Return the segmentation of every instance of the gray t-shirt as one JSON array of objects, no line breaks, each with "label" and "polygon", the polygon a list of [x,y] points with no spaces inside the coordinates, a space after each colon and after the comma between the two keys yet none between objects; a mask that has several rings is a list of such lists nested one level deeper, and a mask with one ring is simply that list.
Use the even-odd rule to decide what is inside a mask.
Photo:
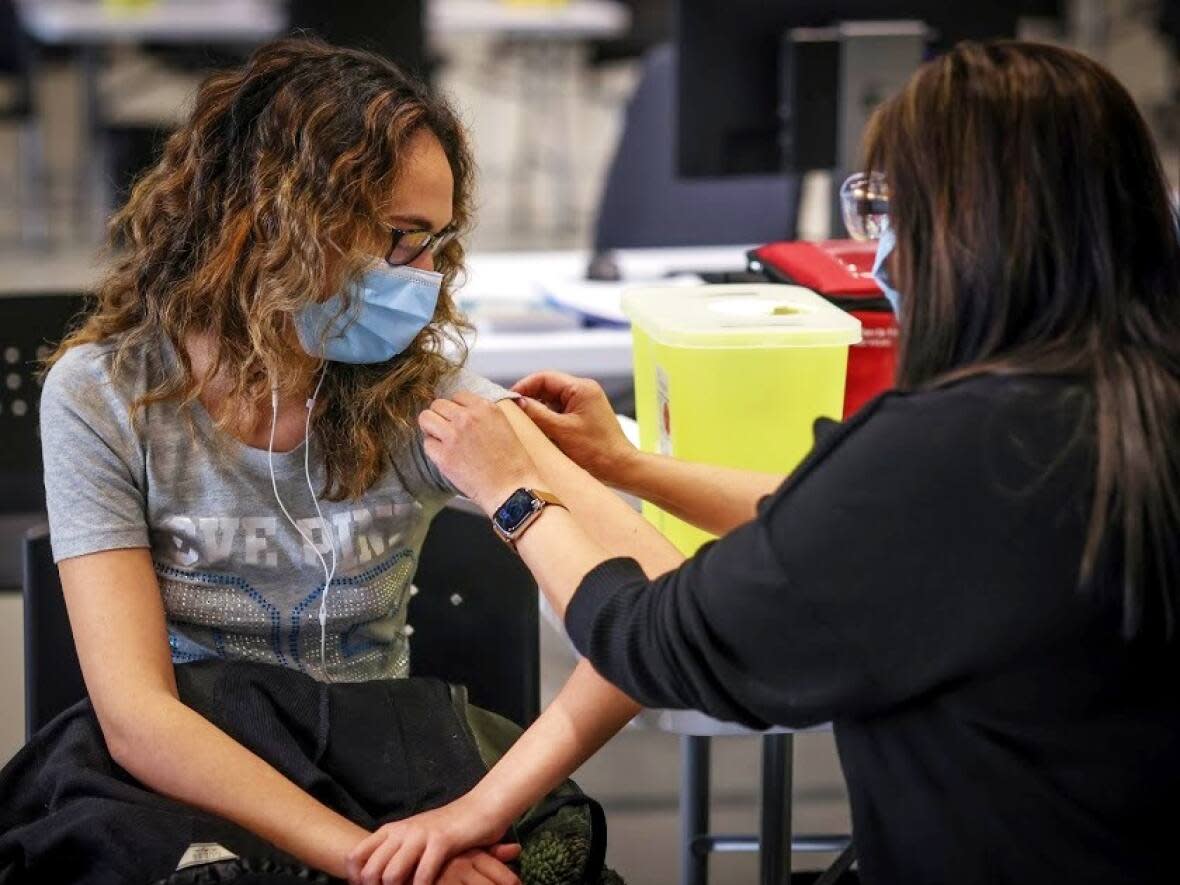
[{"label": "gray t-shirt", "polygon": [[[325,575],[314,547],[330,561],[329,538],[335,543],[339,563],[327,599],[326,677],[338,682],[406,676],[410,659],[405,613],[417,560],[430,520],[456,492],[422,452],[420,440],[395,456],[396,470],[389,470],[357,501],[321,502],[324,523],[317,517],[304,474],[304,447],[274,455],[275,478],[284,504],[313,544],[309,546],[283,515],[272,490],[266,454],[218,430],[203,406],[189,407],[190,421],[176,403],[151,404],[132,422],[132,403],[154,382],[166,360],[174,359],[169,345],[146,348],[116,380],[112,376],[113,342],[78,346],[67,352],[48,374],[41,399],[41,423],[49,520],[55,561],[110,549],[150,547],[162,594],[173,661],[181,663],[213,657],[279,664],[322,679],[319,612]],[[461,368],[445,383],[442,396],[464,389],[494,401],[511,394]],[[310,453],[312,482],[318,493],[324,480],[314,440]]]}]

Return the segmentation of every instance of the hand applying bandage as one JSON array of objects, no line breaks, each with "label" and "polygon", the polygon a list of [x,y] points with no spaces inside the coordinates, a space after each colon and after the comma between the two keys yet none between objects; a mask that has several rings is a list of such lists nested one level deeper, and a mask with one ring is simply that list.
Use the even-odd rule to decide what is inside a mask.
[{"label": "hand applying bandage", "polygon": [[425,436],[424,448],[426,453],[452,483],[489,516],[518,489],[540,486],[540,472],[499,407],[470,393],[459,392],[453,400],[438,399],[419,416],[419,424]]}]

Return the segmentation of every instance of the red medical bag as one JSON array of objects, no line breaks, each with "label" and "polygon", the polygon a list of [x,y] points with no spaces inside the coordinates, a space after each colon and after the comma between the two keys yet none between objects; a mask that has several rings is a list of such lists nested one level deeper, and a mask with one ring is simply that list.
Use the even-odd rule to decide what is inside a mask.
[{"label": "red medical bag", "polygon": [[892,308],[871,276],[871,270],[876,252],[876,243],[847,240],[832,240],[821,242],[775,242],[749,252],[751,269],[760,271],[776,281],[796,284],[812,289],[857,318],[862,323],[863,341],[850,349],[843,417],[848,418],[875,396],[893,387],[897,360],[898,328]]}]

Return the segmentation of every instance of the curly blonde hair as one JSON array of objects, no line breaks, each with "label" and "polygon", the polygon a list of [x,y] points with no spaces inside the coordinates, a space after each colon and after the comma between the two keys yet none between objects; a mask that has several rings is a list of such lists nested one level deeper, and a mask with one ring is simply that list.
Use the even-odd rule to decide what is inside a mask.
[{"label": "curly blonde hair", "polygon": [[[337,291],[374,260],[359,244],[382,234],[378,222],[395,186],[409,139],[425,129],[439,139],[454,176],[452,228],[463,233],[470,225],[473,164],[464,130],[450,106],[384,58],[307,39],[284,39],[259,48],[241,69],[215,74],[201,85],[190,119],[169,138],[160,161],[135,185],[128,203],[110,222],[113,265],[97,291],[97,306],[50,358],[50,365],[73,346],[117,338],[116,374],[138,348],[167,338],[179,356],[174,368],[134,404],[136,413],[154,402],[195,403],[214,377],[227,384],[229,407],[216,417],[221,429],[253,425],[270,398],[272,378],[289,394],[306,379],[309,356],[292,348],[294,315],[303,305]],[[414,441],[416,415],[429,403],[443,378],[467,356],[460,333],[467,327],[450,293],[463,264],[461,238],[455,237],[433,257],[445,281],[433,319],[404,352],[388,362],[371,365],[328,363],[314,429],[326,464],[325,496],[332,500],[357,499],[393,462],[394,451]],[[183,343],[191,334],[203,334],[214,342],[213,366],[201,378],[196,375]]]}]

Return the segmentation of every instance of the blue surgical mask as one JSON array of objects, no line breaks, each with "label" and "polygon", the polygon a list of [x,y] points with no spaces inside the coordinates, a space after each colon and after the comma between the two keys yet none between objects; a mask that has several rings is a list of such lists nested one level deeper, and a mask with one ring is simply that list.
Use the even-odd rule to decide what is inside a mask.
[{"label": "blue surgical mask", "polygon": [[891,305],[895,315],[899,315],[902,296],[891,284],[889,273],[885,263],[887,259],[894,249],[896,244],[896,239],[893,229],[890,227],[883,233],[878,242],[878,247],[871,274],[874,279]]},{"label": "blue surgical mask", "polygon": [[301,344],[310,355],[337,362],[363,364],[384,362],[403,352],[432,319],[441,289],[442,274],[406,266],[391,267],[383,262],[372,267],[351,284],[352,290],[347,300],[341,293],[321,303],[309,304],[296,314],[295,321]]}]

